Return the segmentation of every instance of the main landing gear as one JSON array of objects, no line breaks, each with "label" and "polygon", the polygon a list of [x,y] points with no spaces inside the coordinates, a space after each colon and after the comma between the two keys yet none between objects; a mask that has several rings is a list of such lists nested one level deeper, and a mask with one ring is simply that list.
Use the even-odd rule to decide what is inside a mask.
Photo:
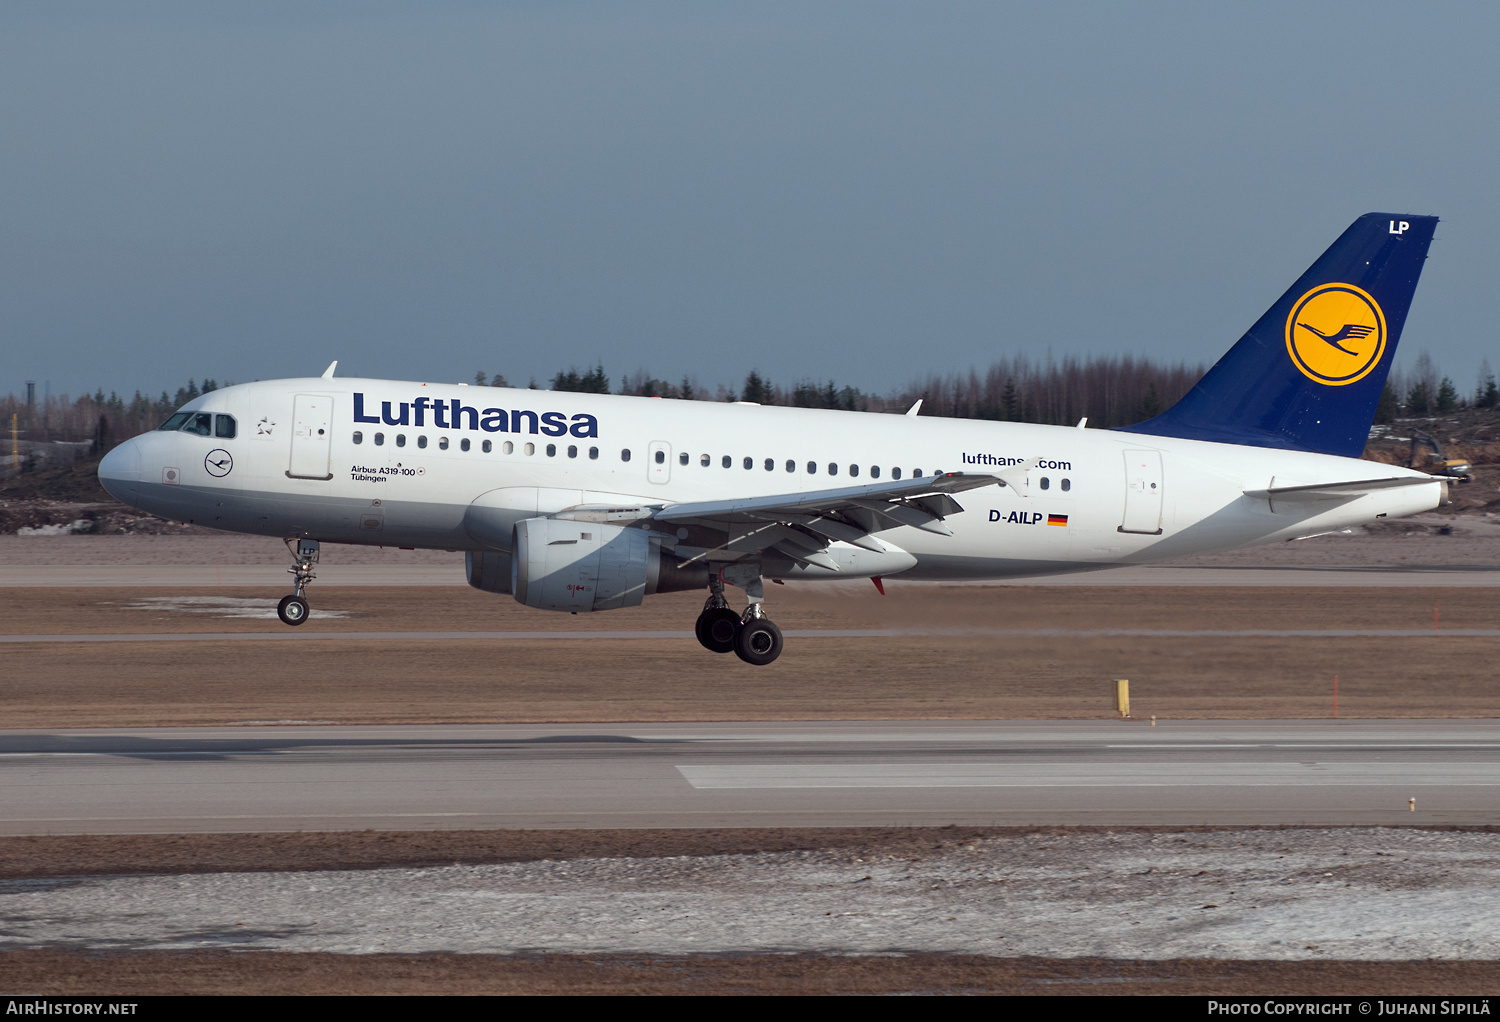
[{"label": "main landing gear", "polygon": [[288,538],[286,543],[294,558],[294,566],[287,570],[294,575],[294,593],[282,598],[277,607],[278,616],[286,625],[295,626],[304,623],[309,616],[310,606],[303,594],[307,585],[315,576],[313,566],[319,561],[320,545],[316,540]]},{"label": "main landing gear", "polygon": [[[721,571],[710,571],[710,596],[697,620],[695,630],[698,640],[706,649],[716,653],[734,652],[741,660],[754,665],[766,665],[777,659],[783,650],[783,639],[780,629],[765,616],[762,605],[764,595],[758,565],[734,565],[726,565]],[[745,589],[751,602],[742,616],[728,607],[724,594],[725,578]]]}]

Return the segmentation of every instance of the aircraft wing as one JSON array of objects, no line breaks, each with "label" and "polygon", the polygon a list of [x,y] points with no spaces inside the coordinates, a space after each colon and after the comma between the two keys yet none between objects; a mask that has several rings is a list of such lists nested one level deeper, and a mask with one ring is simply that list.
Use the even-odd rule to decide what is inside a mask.
[{"label": "aircraft wing", "polygon": [[1333,483],[1303,484],[1244,491],[1244,495],[1273,502],[1292,503],[1309,503],[1329,501],[1349,501],[1378,490],[1415,485],[1424,485],[1435,482],[1442,483],[1442,479],[1430,476],[1399,476]]},{"label": "aircraft wing", "polygon": [[656,521],[727,529],[731,539],[725,548],[744,553],[773,547],[796,560],[833,568],[835,563],[823,552],[831,542],[842,541],[877,553],[887,550],[872,534],[906,525],[941,535],[953,535],[943,522],[944,517],[964,510],[951,494],[999,483],[998,477],[980,474],[948,473],[942,475],[833,489],[715,501],[679,503],[654,511],[650,517]]}]

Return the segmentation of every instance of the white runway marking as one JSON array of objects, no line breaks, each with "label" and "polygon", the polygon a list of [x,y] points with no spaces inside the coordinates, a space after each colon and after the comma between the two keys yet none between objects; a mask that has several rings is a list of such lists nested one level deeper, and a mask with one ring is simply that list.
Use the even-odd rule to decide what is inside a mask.
[{"label": "white runway marking", "polygon": [[1341,761],[1336,763],[1224,762],[1193,764],[1191,770],[1166,776],[1159,765],[1102,764],[942,763],[739,764],[719,765],[679,765],[677,769],[695,789],[886,788],[1182,787],[1187,786],[1278,787],[1301,785],[1326,786],[1500,786],[1500,772],[1490,763],[1398,763]]}]

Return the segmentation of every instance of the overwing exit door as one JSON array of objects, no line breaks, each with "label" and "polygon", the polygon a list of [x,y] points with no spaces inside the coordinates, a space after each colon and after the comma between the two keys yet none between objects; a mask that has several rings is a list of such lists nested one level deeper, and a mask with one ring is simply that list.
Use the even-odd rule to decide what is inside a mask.
[{"label": "overwing exit door", "polygon": [[649,443],[648,452],[648,478],[652,483],[665,484],[670,480],[672,450],[671,445],[665,442],[657,441]]}]

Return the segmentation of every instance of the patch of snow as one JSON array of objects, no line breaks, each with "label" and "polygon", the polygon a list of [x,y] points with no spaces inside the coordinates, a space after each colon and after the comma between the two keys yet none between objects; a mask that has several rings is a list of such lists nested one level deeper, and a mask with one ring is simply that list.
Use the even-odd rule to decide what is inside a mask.
[{"label": "patch of snow", "polygon": [[[276,620],[279,598],[247,598],[212,596],[169,596],[165,597],[146,597],[124,604],[124,609],[178,613],[209,614],[223,618]],[[313,608],[310,616],[320,618],[348,618],[351,612]]]},{"label": "patch of snow", "polygon": [[1500,834],[1377,828],[1015,834],[982,839],[921,857],[873,849],[650,858],[579,859],[434,868],[74,878],[44,890],[34,881],[0,883],[1,948],[51,947],[182,950],[210,947],[332,953],[752,953],[806,951],[863,955],[915,951],[1041,957],[1405,960],[1489,960],[1500,958]]},{"label": "patch of snow", "polygon": [[36,527],[22,527],[17,530],[17,536],[51,536],[92,534],[96,527],[95,521],[81,517],[66,525],[60,524],[44,525]]}]

